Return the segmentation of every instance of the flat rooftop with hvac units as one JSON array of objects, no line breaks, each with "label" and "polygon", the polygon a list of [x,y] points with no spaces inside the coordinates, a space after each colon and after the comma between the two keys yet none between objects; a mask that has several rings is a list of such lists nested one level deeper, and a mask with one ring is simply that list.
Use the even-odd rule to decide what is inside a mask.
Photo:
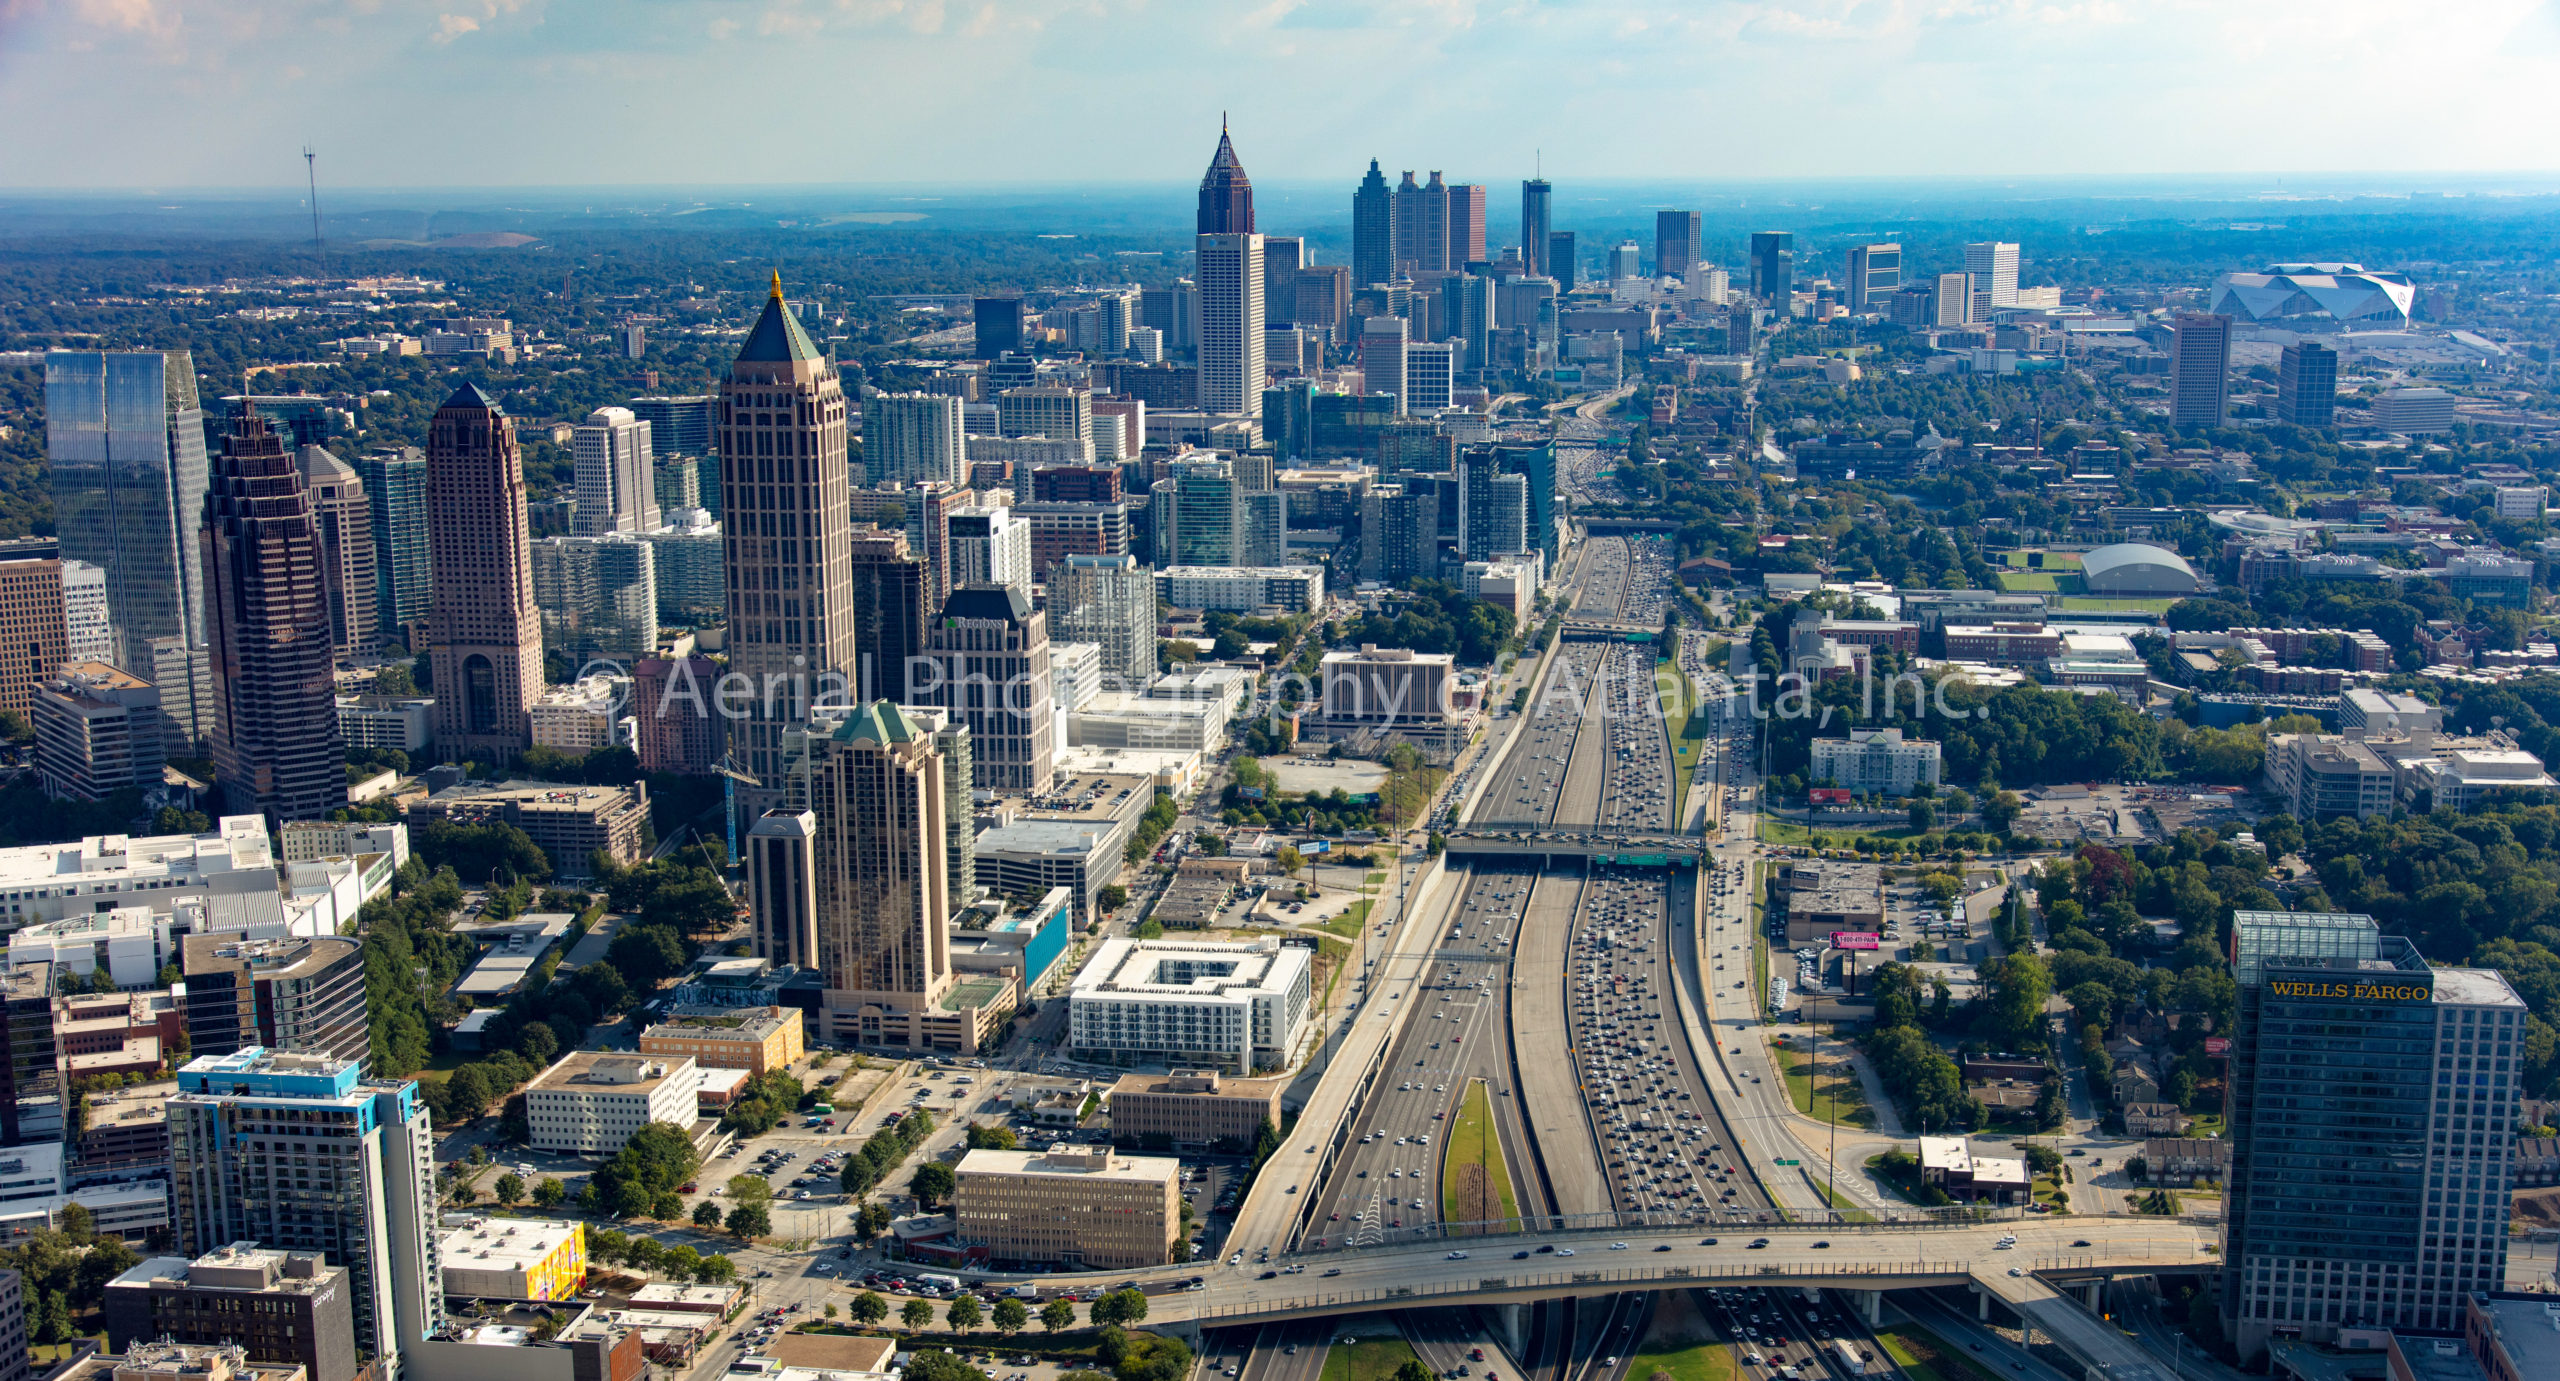
[{"label": "flat rooftop with hvac units", "polygon": [[1114,939],[1104,942],[1073,984],[1069,997],[1069,1045],[1078,1057],[1125,1064],[1165,1062],[1211,1067],[1243,1074],[1288,1068],[1310,1022],[1314,950],[1273,938],[1244,942]]}]

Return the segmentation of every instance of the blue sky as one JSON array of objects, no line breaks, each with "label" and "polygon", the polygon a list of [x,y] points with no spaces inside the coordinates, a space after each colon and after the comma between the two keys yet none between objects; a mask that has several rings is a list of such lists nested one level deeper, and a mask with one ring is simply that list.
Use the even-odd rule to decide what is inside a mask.
[{"label": "blue sky", "polygon": [[1197,177],[1225,111],[1249,172],[1271,180],[1355,178],[1369,157],[1498,185],[1527,175],[1537,150],[1551,179],[2073,175],[2356,170],[2552,170],[2560,118],[2560,0],[1793,0],[1189,0],[0,0],[0,127],[20,132],[0,157],[0,186],[23,188],[281,187],[300,183],[300,146],[317,144],[335,186],[1157,182]]}]

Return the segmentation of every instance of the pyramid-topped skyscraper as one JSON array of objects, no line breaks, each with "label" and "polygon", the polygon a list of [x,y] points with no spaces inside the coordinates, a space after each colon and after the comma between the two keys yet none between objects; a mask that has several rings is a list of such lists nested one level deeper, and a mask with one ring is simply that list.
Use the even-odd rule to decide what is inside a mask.
[{"label": "pyramid-topped skyscraper", "polygon": [[719,453],[729,555],[725,565],[731,667],[760,689],[750,713],[729,726],[741,770],[765,785],[741,791],[757,810],[778,803],[783,775],[783,734],[807,719],[836,676],[854,671],[857,629],[851,594],[851,540],[846,403],[836,367],[807,336],[785,301],[777,271],[761,313],[721,389]]},{"label": "pyramid-topped skyscraper", "polygon": [[1199,400],[1204,411],[1238,417],[1258,417],[1265,376],[1263,332],[1265,324],[1264,239],[1256,232],[1250,184],[1223,125],[1217,149],[1200,185],[1196,258],[1198,320]]}]

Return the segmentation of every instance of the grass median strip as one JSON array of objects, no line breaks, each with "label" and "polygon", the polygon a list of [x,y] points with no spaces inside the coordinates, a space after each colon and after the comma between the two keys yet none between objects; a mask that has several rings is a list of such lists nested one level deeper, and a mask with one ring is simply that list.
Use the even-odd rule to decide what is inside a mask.
[{"label": "grass median strip", "polygon": [[1454,1119],[1447,1126],[1442,1175],[1443,1221],[1451,1223],[1506,1221],[1519,1217],[1516,1198],[1497,1134],[1487,1087],[1482,1079],[1470,1079]]},{"label": "grass median strip", "polygon": [[1390,1381],[1403,1363],[1418,1360],[1411,1346],[1400,1338],[1387,1339],[1365,1339],[1347,1346],[1335,1345],[1328,1350],[1320,1381]]},{"label": "grass median strip", "polygon": [[1914,1381],[1998,1381],[1994,1374],[1950,1346],[1932,1332],[1916,1325],[1906,1324],[1877,1331],[1875,1335],[1889,1357]]}]

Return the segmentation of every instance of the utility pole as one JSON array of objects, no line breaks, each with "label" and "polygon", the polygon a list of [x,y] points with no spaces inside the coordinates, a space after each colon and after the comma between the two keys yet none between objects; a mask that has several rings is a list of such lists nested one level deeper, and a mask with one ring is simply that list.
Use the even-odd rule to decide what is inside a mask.
[{"label": "utility pole", "polygon": [[316,149],[307,143],[302,149],[302,154],[306,161],[307,184],[312,225],[312,243],[316,249],[322,241],[320,213],[316,193]]}]

